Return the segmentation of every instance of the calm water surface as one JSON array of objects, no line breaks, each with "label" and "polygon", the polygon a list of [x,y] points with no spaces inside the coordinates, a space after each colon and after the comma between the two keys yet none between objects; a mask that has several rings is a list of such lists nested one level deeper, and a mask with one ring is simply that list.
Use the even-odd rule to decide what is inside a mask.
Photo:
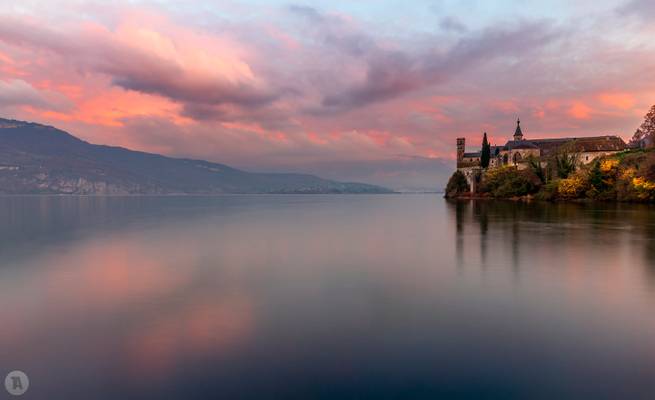
[{"label": "calm water surface", "polygon": [[655,209],[643,206],[488,203],[447,203],[437,195],[390,195],[386,196],[254,196],[100,198],[50,197],[0,197],[0,373],[21,369],[31,377],[31,387],[23,399],[265,399],[434,398],[655,399]]}]

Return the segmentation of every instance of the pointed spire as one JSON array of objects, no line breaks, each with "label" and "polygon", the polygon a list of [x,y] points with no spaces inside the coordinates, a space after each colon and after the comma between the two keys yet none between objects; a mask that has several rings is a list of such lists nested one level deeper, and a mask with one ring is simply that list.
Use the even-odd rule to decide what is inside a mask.
[{"label": "pointed spire", "polygon": [[523,140],[523,134],[520,125],[520,118],[518,118],[517,121],[517,126],[514,135],[514,139],[515,141],[519,141]]}]

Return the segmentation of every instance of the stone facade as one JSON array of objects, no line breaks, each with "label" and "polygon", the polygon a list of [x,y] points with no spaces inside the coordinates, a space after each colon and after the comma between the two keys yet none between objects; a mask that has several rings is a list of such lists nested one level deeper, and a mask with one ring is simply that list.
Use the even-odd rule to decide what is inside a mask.
[{"label": "stone facade", "polygon": [[[526,139],[521,128],[519,119],[512,139],[502,146],[491,146],[491,154],[489,168],[495,168],[506,165],[513,165],[520,169],[528,168],[528,159],[535,158],[545,165],[545,158],[560,150],[564,150],[575,156],[578,163],[583,164],[588,164],[601,157],[617,153],[627,149],[626,143],[619,136],[608,136],[544,139]],[[481,152],[466,152],[465,138],[457,138],[457,168],[468,177],[480,173],[481,167]]]}]

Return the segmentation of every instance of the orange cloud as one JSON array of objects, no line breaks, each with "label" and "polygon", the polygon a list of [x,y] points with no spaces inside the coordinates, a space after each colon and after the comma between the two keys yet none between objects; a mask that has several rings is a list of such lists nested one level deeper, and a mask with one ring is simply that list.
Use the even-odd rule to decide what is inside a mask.
[{"label": "orange cloud", "polygon": [[[77,121],[85,123],[110,127],[119,127],[123,126],[122,120],[126,118],[144,116],[155,116],[164,117],[179,124],[190,121],[179,115],[180,105],[162,97],[124,90],[119,88],[108,88],[104,92],[86,95],[83,99],[78,99],[74,110],[70,112],[59,112],[48,110],[42,111],[30,109],[33,113],[45,118],[63,121]],[[64,85],[57,88],[70,96],[80,97],[77,87]]]},{"label": "orange cloud", "polygon": [[598,96],[601,102],[607,105],[617,108],[621,110],[626,110],[630,109],[635,105],[636,101],[635,97],[628,93],[603,93]]},{"label": "orange cloud", "polygon": [[573,117],[577,119],[589,119],[593,110],[588,106],[584,103],[579,101],[575,101],[572,105],[569,110],[569,114]]}]

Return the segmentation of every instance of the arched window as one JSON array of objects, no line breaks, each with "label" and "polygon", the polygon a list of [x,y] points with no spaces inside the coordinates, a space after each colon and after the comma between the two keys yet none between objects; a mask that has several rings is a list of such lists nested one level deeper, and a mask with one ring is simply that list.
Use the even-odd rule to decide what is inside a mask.
[{"label": "arched window", "polygon": [[514,164],[519,164],[517,163],[521,162],[522,158],[520,153],[515,153],[513,157],[513,160]]},{"label": "arched window", "polygon": [[508,164],[508,154],[504,154],[503,157],[503,164],[506,164],[504,165]]}]

